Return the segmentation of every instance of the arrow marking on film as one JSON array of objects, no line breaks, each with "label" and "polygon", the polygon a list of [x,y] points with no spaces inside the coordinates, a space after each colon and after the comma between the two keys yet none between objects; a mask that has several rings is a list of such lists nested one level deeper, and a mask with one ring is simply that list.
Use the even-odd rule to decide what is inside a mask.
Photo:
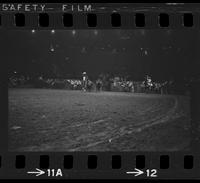
[{"label": "arrow marking on film", "polygon": [[125,172],[128,174],[136,174],[133,176],[138,176],[144,173],[144,172],[136,168],[134,170],[136,171],[131,171]]},{"label": "arrow marking on film", "polygon": [[41,170],[37,168],[36,167],[36,171],[30,171],[26,173],[31,174],[36,174],[36,176],[39,176],[45,174],[45,171]]}]

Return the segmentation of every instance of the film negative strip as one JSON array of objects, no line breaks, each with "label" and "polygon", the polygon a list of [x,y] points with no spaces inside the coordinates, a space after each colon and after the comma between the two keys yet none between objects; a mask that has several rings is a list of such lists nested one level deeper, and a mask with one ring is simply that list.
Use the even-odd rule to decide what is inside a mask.
[{"label": "film negative strip", "polygon": [[0,86],[1,97],[0,160],[0,179],[199,179],[200,163],[200,96],[200,4],[168,3],[163,4],[99,3],[67,3],[63,4],[5,3],[1,3],[0,8],[1,88]]}]

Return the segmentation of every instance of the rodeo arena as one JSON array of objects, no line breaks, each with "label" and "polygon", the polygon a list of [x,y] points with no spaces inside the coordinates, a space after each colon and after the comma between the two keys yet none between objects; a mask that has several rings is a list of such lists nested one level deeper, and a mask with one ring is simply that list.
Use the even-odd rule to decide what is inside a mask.
[{"label": "rodeo arena", "polygon": [[153,81],[152,77],[148,75],[144,76],[144,81],[139,81],[127,80],[127,77],[119,77],[121,76],[112,77],[108,74],[100,74],[96,80],[91,80],[89,76],[85,71],[79,79],[71,79],[45,78],[42,76],[35,78],[26,77],[22,75],[15,75],[9,78],[9,88],[25,88],[29,87],[36,88],[45,88],[73,90],[81,90],[85,92],[92,92],[97,91],[95,92],[106,91],[120,92],[143,93],[167,94],[174,94],[189,95],[189,91],[190,81],[185,80],[185,82],[176,82],[172,80],[162,81],[164,82],[159,82]]},{"label": "rodeo arena", "polygon": [[128,77],[116,76],[112,77],[108,74],[100,74],[96,79],[90,79],[90,73],[83,71],[77,79],[69,78],[46,78],[42,76],[33,78],[20,75],[16,72],[9,79],[9,122],[10,144],[9,149],[16,151],[175,151],[188,149],[191,140],[190,125],[190,81],[178,82],[172,80],[168,80],[161,82],[154,81],[153,76],[149,75],[144,75],[144,79],[140,81],[129,80]]}]

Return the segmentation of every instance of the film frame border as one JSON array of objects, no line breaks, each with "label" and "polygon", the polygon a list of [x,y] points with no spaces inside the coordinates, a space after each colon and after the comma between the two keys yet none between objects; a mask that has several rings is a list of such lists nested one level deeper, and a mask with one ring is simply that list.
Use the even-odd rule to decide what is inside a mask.
[{"label": "film frame border", "polygon": [[[29,152],[31,153],[24,152],[20,153],[11,152],[7,152],[7,143],[0,141],[2,146],[0,147],[5,147],[0,156],[0,177],[3,173],[3,178],[7,178],[6,173],[12,174],[14,178],[35,178],[30,176],[25,176],[26,170],[33,169],[33,165],[39,168],[50,168],[48,167],[56,168],[63,167],[63,158],[68,155],[73,157],[73,168],[67,168],[67,173],[63,178],[72,179],[76,177],[78,173],[80,179],[94,178],[102,178],[102,176],[108,178],[131,179],[136,177],[131,176],[129,178],[124,172],[132,168],[137,167],[136,162],[137,162],[136,157],[145,155],[145,163],[144,168],[138,167],[142,169],[149,168],[159,168],[160,175],[156,178],[162,179],[169,178],[182,179],[199,178],[198,171],[200,168],[200,157],[198,156],[199,148],[195,151],[177,152],[63,152],[65,153],[59,152]],[[70,28],[68,27],[64,27],[61,22],[56,21],[58,17],[62,17],[63,13],[51,13],[50,24],[52,19],[53,21],[52,26],[42,28],[38,26],[37,19],[38,21],[38,13],[28,13],[28,26],[22,27],[16,27],[13,23],[13,18],[16,13],[1,13],[1,24],[0,28],[6,28],[15,30],[18,29],[23,30],[35,28],[39,30],[59,29],[94,29],[94,27],[88,28],[87,23],[87,13],[79,13],[75,14],[75,20],[76,24]],[[147,23],[142,29],[190,29],[183,26],[182,13],[169,12],[171,25],[168,27],[161,28],[158,23],[159,21],[158,16],[160,12],[144,12]],[[96,13],[98,18],[100,15],[100,26],[95,27],[95,29],[140,29],[142,27],[136,27],[132,18],[133,13],[129,13],[119,12],[121,16],[122,26],[116,27],[112,27],[111,21],[110,17],[112,13]],[[199,104],[196,103],[199,99],[198,92],[198,83],[196,83],[194,87],[195,98],[193,98],[192,111],[194,112],[192,120],[199,120]],[[2,86],[3,90],[1,90],[1,98],[4,102],[1,105],[1,109],[5,112],[2,118],[5,122],[7,111],[4,107],[8,105],[7,96],[7,86],[5,81]],[[193,14],[194,26],[189,28],[195,29],[199,29],[200,23],[200,14],[197,12],[188,12]],[[97,155],[97,164],[96,168],[88,168],[88,160],[90,155]],[[39,162],[41,163],[41,156],[44,157],[43,155],[49,156],[49,166],[46,167],[40,167]],[[169,157],[169,168],[160,168],[160,161],[161,157],[168,159]],[[16,164],[25,155],[25,166],[19,167],[16,168]],[[118,156],[114,163],[119,168],[112,168],[112,156]],[[30,24],[33,19],[35,24]],[[7,123],[2,126],[7,128]],[[78,21],[80,17],[83,22]],[[48,179],[53,177],[44,177]],[[139,177],[143,179],[148,177]],[[4,80],[5,79],[5,72],[4,75]],[[45,166],[46,163],[43,161]]]},{"label": "film frame border", "polygon": [[[200,14],[197,12],[188,11],[184,12],[160,12],[151,11],[147,12],[110,12],[103,13],[99,12],[89,12],[91,13],[83,12],[85,13],[79,12],[72,13],[70,12],[66,13],[54,12],[56,13],[51,12],[35,13],[36,12],[26,13],[19,12],[13,13],[15,12],[0,12],[0,26],[4,28],[5,27],[8,29],[19,29],[21,30],[32,29],[32,28],[40,30],[59,29],[65,30],[76,29],[198,29],[200,26]],[[72,17],[70,21],[70,25],[66,25],[65,16]],[[140,22],[143,21],[145,22],[140,25],[136,22]],[[50,22],[44,25],[47,20]],[[19,25],[16,25],[16,19]]]}]

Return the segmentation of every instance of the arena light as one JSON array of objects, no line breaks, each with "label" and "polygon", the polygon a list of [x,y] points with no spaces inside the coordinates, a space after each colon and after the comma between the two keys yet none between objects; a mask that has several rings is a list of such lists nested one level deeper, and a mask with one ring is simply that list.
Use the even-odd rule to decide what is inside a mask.
[{"label": "arena light", "polygon": [[33,35],[36,31],[34,30],[36,29],[33,29],[31,31]]}]

